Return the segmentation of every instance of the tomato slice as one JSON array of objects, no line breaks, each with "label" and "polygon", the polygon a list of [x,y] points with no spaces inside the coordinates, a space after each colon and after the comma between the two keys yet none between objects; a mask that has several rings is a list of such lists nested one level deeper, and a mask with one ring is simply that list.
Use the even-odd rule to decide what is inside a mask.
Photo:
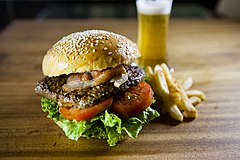
[{"label": "tomato slice", "polygon": [[114,97],[114,99],[113,103],[110,108],[113,112],[122,118],[126,118],[140,114],[143,111],[147,108],[152,104],[153,96],[153,92],[150,85],[147,83],[143,81],[142,80],[139,84],[126,90],[119,93]]},{"label": "tomato slice", "polygon": [[99,113],[105,110],[112,104],[113,98],[111,97],[93,106],[87,108],[81,109],[78,108],[62,107],[59,109],[60,113],[66,118],[70,120],[77,119],[75,120],[82,121],[87,120],[93,117]]}]

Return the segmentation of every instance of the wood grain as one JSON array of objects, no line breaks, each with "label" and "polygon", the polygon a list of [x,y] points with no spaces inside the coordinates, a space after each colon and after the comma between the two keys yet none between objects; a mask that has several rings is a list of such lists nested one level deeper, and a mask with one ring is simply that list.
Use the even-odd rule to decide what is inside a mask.
[{"label": "wood grain", "polygon": [[89,29],[103,29],[122,34],[135,41],[137,37],[137,25],[136,20],[112,20],[61,20],[33,21],[23,20],[14,22],[0,34],[0,159],[123,159],[240,159],[240,153],[240,55],[240,22],[227,20],[183,20],[173,19],[170,24],[169,49],[169,59],[171,64],[175,69],[176,77],[184,79],[192,75],[194,80],[194,88],[202,90],[207,94],[207,101],[198,106],[199,117],[192,121],[186,121],[180,124],[166,116],[162,116],[158,119],[145,126],[138,138],[134,140],[127,138],[117,146],[112,148],[108,147],[105,141],[95,139],[89,140],[83,138],[76,142],[67,139],[60,128],[47,118],[45,113],[41,112],[40,98],[34,94],[35,83],[43,77],[41,70],[41,60],[48,49],[63,36],[73,32]]}]

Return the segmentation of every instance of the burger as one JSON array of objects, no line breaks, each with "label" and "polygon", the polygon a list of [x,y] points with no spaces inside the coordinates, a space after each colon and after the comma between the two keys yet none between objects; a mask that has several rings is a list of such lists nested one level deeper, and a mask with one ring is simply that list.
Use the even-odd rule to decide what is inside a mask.
[{"label": "burger", "polygon": [[47,52],[42,61],[42,70],[45,78],[38,82],[35,88],[36,94],[42,96],[41,101],[42,110],[48,113],[48,118],[53,119],[55,123],[61,127],[69,139],[77,140],[81,137],[106,139],[109,146],[114,146],[127,135],[132,138],[136,138],[144,124],[159,116],[158,112],[150,107],[154,99],[152,90],[149,84],[144,81],[145,74],[144,70],[135,65],[134,62],[140,55],[139,51],[135,43],[123,36],[111,32],[100,30],[89,30],[81,32],[73,33],[63,38],[53,45]]}]

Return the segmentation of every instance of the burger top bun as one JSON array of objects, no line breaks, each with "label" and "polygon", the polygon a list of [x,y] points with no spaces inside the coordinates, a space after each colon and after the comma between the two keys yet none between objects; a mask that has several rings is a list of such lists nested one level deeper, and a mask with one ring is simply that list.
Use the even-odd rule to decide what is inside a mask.
[{"label": "burger top bun", "polygon": [[42,67],[43,73],[46,76],[52,77],[53,76],[58,76],[64,74],[78,73],[93,70],[101,70],[112,67],[115,67],[121,64],[130,64],[140,56],[140,54],[136,44],[131,41],[125,37],[114,33],[101,30],[86,30],[88,31],[73,33],[63,38],[55,44],[53,46],[46,54],[43,59]]}]

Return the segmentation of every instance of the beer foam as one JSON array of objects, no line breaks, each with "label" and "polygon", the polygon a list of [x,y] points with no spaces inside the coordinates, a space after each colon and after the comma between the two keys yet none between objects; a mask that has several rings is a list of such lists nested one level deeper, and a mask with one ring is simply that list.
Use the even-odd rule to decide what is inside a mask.
[{"label": "beer foam", "polygon": [[137,9],[138,13],[140,13],[150,15],[160,14],[165,15],[169,15],[171,11],[172,4],[172,0],[137,0],[136,5],[137,5]]}]

